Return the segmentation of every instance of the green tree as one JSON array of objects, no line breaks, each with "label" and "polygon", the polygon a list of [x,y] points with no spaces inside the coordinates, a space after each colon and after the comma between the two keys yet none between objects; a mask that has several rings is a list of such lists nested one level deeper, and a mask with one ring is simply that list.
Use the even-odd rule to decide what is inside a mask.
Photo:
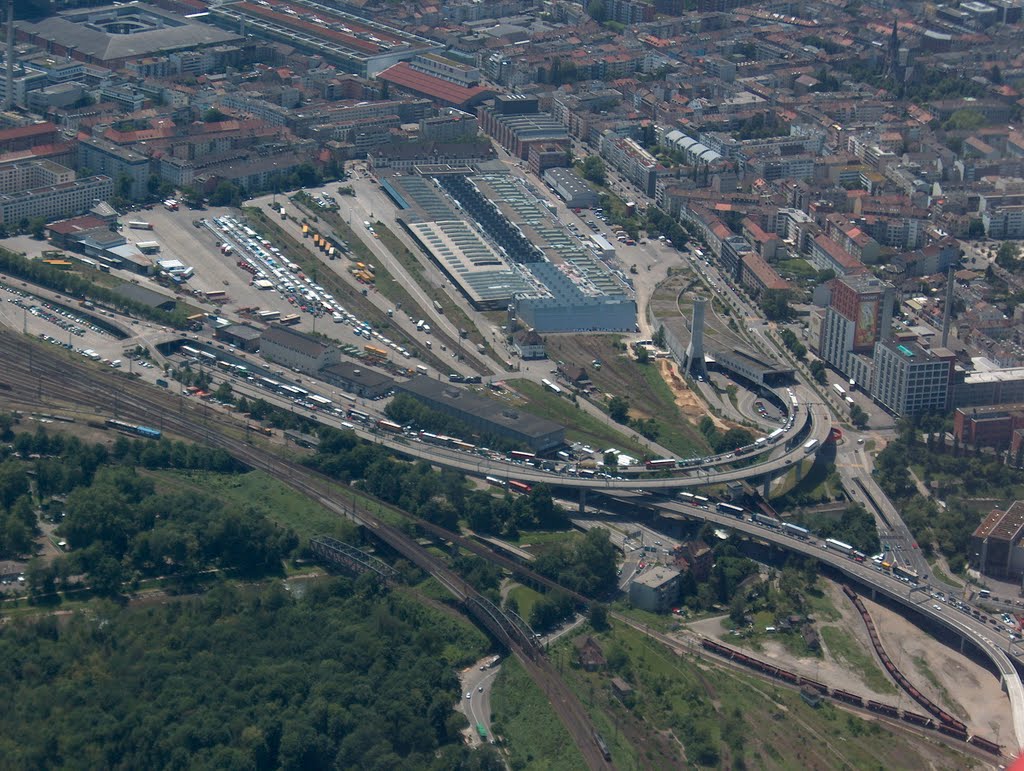
[{"label": "green tree", "polygon": [[604,452],[603,461],[603,465],[608,468],[618,468],[618,457],[616,453],[611,451]]},{"label": "green tree", "polygon": [[25,573],[26,582],[31,595],[36,596],[50,594],[56,592],[56,571],[52,565],[37,557],[30,560]]},{"label": "green tree", "polygon": [[859,429],[863,429],[867,427],[869,420],[869,416],[866,411],[862,409],[859,405],[855,404],[850,407],[850,419],[854,426]]},{"label": "green tree", "polygon": [[591,0],[587,7],[587,13],[597,22],[602,23],[607,20],[607,11],[603,0]]},{"label": "green tree", "polygon": [[765,291],[760,298],[760,306],[768,319],[774,321],[788,321],[795,316],[789,304],[787,292],[778,291]]},{"label": "green tree", "polygon": [[825,363],[818,359],[814,359],[809,365],[809,370],[811,375],[818,383],[823,385],[827,384],[827,376]]},{"label": "green tree", "polygon": [[1010,241],[1006,241],[1000,245],[996,255],[996,263],[1000,266],[1008,270],[1015,270],[1019,265],[1019,258],[1020,248],[1017,243]]},{"label": "green tree", "polygon": [[217,388],[213,395],[216,400],[225,403],[231,403],[234,401],[232,384],[228,381],[224,381]]},{"label": "green tree", "polygon": [[598,156],[594,155],[590,155],[582,161],[582,176],[587,180],[602,187],[606,182],[606,171],[604,161]]},{"label": "green tree", "polygon": [[629,400],[624,397],[616,395],[611,398],[608,405],[609,416],[616,422],[623,424],[627,424],[629,420]]},{"label": "green tree", "polygon": [[664,326],[659,326],[657,330],[653,333],[652,342],[657,348],[663,350],[667,347],[665,335],[665,330]]},{"label": "green tree", "polygon": [[638,364],[644,365],[648,364],[650,360],[650,356],[646,347],[642,346],[636,347],[636,360]]},{"label": "green tree", "polygon": [[227,116],[221,111],[215,107],[211,107],[204,111],[202,115],[202,121],[208,123],[220,122],[226,120]]},{"label": "green tree", "polygon": [[953,113],[950,117],[943,125],[944,130],[949,131],[972,131],[986,124],[985,116],[979,111],[970,109],[961,109]]},{"label": "green tree", "polygon": [[589,612],[589,621],[592,627],[597,631],[603,631],[609,628],[608,619],[608,613],[607,606],[601,603],[592,603]]}]

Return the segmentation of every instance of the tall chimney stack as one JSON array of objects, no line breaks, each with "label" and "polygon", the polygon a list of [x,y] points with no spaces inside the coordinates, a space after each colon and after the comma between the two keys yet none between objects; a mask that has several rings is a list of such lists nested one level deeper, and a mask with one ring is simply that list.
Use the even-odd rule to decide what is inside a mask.
[{"label": "tall chimney stack", "polygon": [[954,266],[950,266],[948,270],[945,300],[945,306],[943,310],[943,319],[941,341],[942,348],[947,348],[954,296]]},{"label": "tall chimney stack", "polygon": [[6,16],[7,28],[6,55],[6,90],[3,105],[4,112],[11,109],[13,102],[14,60],[14,28],[13,24],[14,6],[14,0],[7,0]]}]

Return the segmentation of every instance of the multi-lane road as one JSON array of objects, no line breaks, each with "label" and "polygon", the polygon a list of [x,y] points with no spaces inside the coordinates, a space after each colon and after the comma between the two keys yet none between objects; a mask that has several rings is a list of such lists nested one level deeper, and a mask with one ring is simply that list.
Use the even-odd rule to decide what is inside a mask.
[{"label": "multi-lane road", "polygon": [[923,583],[918,587],[902,582],[888,573],[874,568],[868,563],[860,563],[838,552],[824,548],[819,538],[800,540],[746,519],[741,519],[677,502],[667,501],[648,503],[664,515],[690,519],[700,519],[721,525],[815,559],[831,567],[875,592],[879,592],[960,635],[962,639],[974,645],[990,659],[1000,674],[1002,685],[1009,698],[1017,747],[1024,747],[1024,687],[1010,656],[1015,656],[1006,630],[995,631],[985,621],[949,606],[935,604]]}]

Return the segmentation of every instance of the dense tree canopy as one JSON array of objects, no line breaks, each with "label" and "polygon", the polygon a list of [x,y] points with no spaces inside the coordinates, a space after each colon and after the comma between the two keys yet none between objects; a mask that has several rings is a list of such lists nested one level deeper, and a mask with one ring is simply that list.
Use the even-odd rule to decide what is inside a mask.
[{"label": "dense tree canopy", "polygon": [[0,654],[5,662],[0,681],[7,698],[7,719],[0,723],[0,755],[6,768],[154,769],[360,769],[497,769],[502,767],[489,747],[473,753],[463,746],[458,732],[466,720],[451,709],[460,692],[454,668],[485,652],[483,636],[399,596],[379,596],[372,582],[337,579],[309,587],[298,602],[279,586],[245,593],[222,586],[203,598],[139,610],[102,607],[94,614],[77,614],[61,625],[49,618],[35,624],[8,624],[0,628]]}]

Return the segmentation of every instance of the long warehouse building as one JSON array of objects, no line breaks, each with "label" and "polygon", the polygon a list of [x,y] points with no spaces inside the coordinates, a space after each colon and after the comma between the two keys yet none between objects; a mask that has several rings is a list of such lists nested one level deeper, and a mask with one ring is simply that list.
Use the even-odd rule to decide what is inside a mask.
[{"label": "long warehouse building", "polygon": [[466,390],[419,375],[408,382],[396,384],[396,393],[405,393],[421,402],[430,408],[452,416],[464,422],[474,429],[486,433],[498,435],[521,443],[536,452],[544,452],[563,446],[565,439],[565,427],[524,411],[510,408],[492,400],[478,396]]}]

